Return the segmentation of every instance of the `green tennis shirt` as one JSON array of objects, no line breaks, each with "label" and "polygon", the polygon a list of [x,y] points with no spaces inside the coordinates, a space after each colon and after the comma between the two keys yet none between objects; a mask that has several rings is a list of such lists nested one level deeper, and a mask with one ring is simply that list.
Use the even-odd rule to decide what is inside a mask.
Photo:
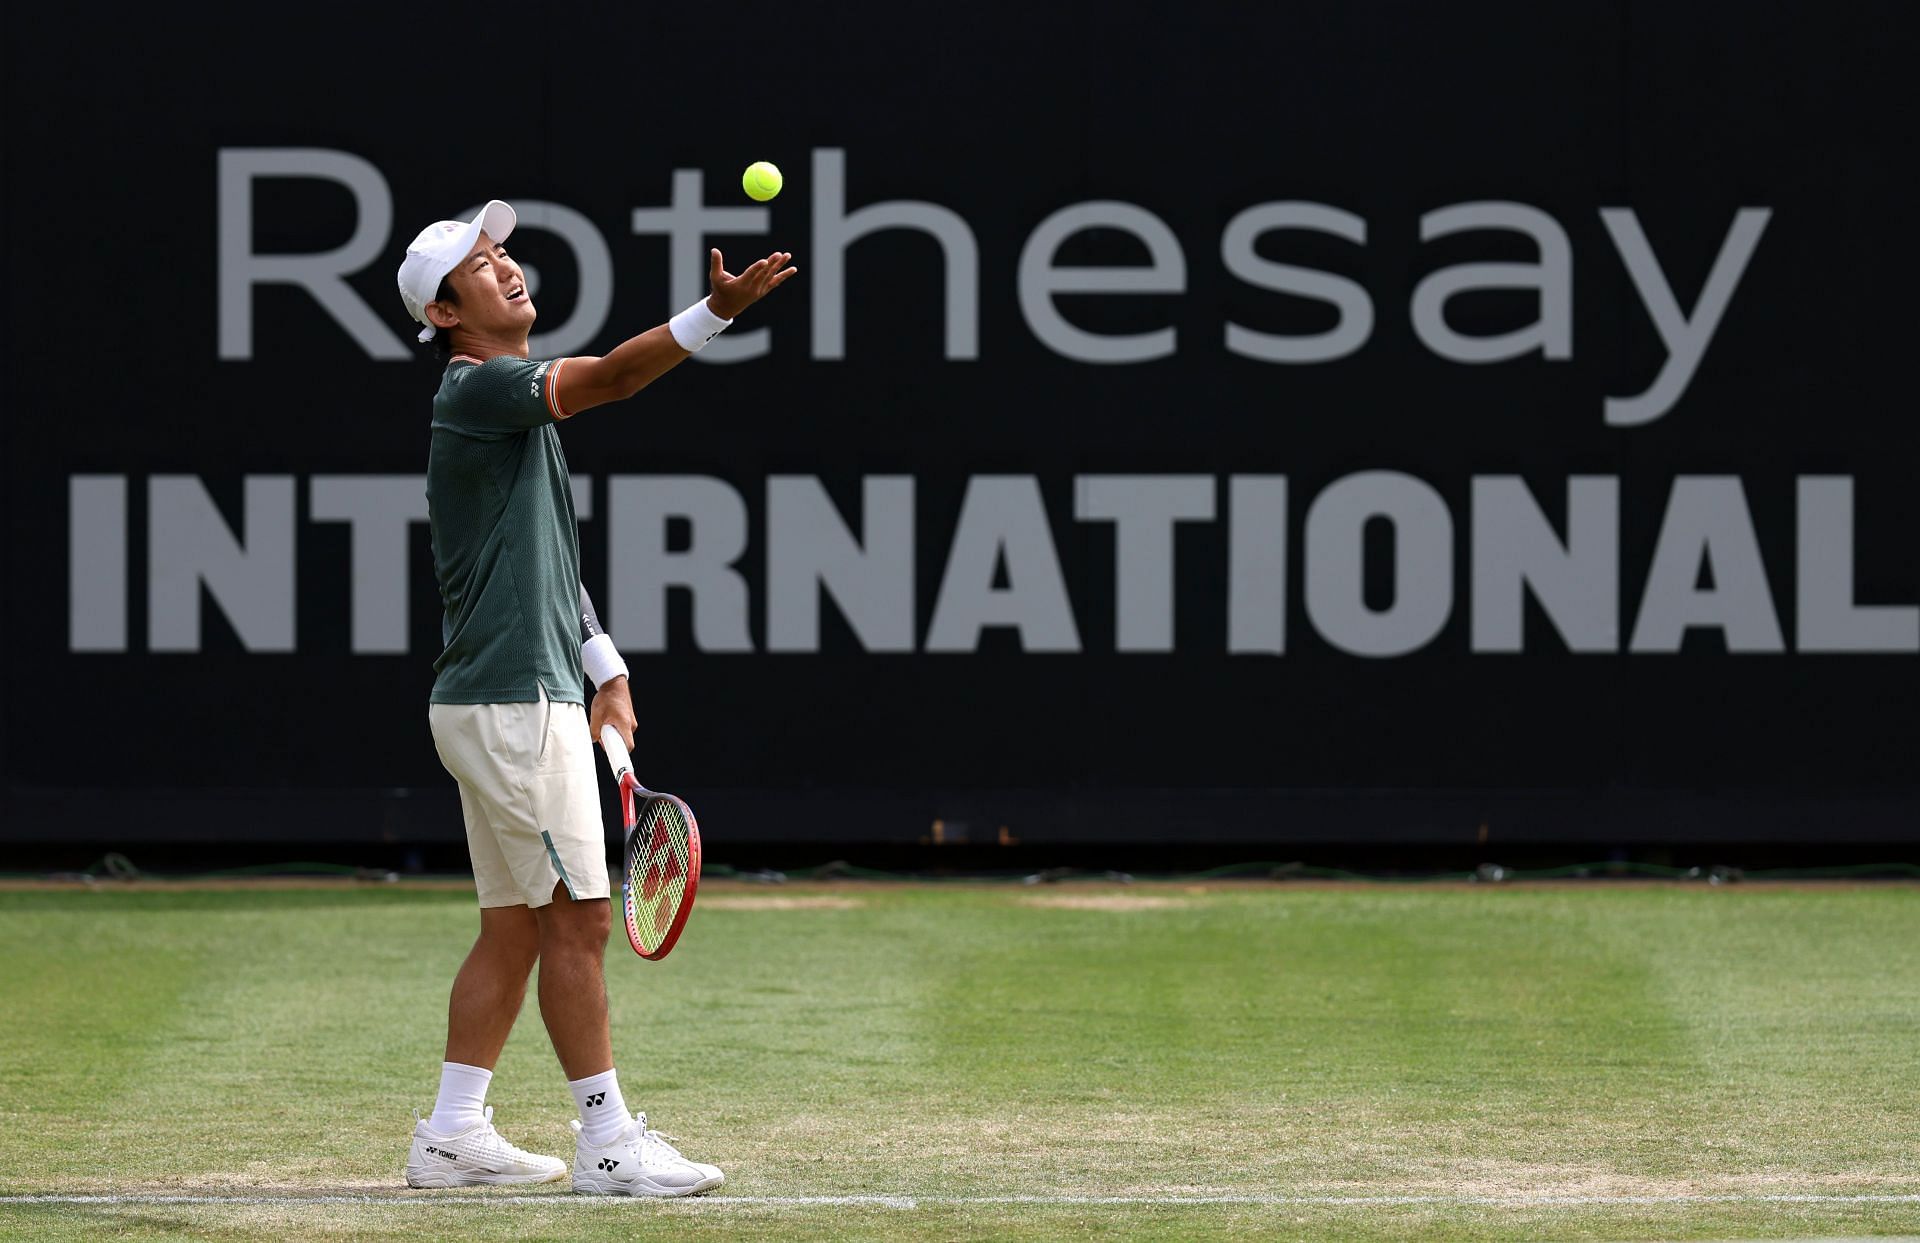
[{"label": "green tennis shirt", "polygon": [[431,703],[452,704],[534,702],[544,690],[550,700],[584,703],[578,617],[579,553],[570,477],[554,423],[563,416],[556,383],[566,360],[534,361],[504,356],[482,361],[455,355],[433,401],[427,487],[434,568],[444,610],[444,649],[437,660]]}]

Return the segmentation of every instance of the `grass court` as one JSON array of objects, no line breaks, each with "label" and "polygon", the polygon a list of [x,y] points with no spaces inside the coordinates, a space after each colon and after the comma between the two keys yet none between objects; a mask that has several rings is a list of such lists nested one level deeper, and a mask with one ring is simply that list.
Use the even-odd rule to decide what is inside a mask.
[{"label": "grass court", "polygon": [[[710,882],[669,960],[643,964],[617,938],[608,955],[616,1053],[627,1099],[730,1181],[705,1200],[617,1202],[567,1195],[564,1183],[528,1192],[407,1192],[400,1177],[415,1108],[430,1107],[442,1050],[446,990],[477,926],[471,891],[455,886],[22,886],[0,891],[0,1236],[27,1238],[911,1238],[1714,1239],[1920,1233],[1920,888],[1905,884],[1141,884],[1132,886],[860,883],[766,887]],[[488,1095],[509,1140],[571,1159],[571,1104],[530,998]]]}]

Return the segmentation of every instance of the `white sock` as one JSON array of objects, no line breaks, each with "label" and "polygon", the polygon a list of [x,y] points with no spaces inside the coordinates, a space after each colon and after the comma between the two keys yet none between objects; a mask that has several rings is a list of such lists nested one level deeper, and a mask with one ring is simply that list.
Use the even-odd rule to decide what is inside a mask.
[{"label": "white sock", "polygon": [[617,1081],[617,1070],[610,1069],[606,1072],[567,1083],[576,1104],[582,1124],[582,1133],[587,1143],[598,1148],[610,1144],[632,1120]]},{"label": "white sock", "polygon": [[483,1107],[485,1097],[493,1072],[483,1068],[452,1062],[443,1062],[441,1083],[433,1112],[428,1121],[428,1129],[442,1136],[453,1136],[463,1133],[484,1120]]}]

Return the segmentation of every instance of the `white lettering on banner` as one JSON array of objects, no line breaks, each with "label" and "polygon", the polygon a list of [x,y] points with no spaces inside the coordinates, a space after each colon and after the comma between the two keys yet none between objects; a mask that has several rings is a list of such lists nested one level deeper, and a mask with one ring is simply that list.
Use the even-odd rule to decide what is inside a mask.
[{"label": "white lettering on banner", "polygon": [[1287,479],[1278,475],[1235,475],[1229,481],[1228,652],[1281,655],[1285,651],[1287,550]]},{"label": "white lettering on banner", "polygon": [[[1422,242],[1467,231],[1502,229],[1529,234],[1541,255],[1538,264],[1488,263],[1458,265],[1429,274],[1416,288],[1412,299],[1412,321],[1418,337],[1435,354],[1459,363],[1480,364],[1509,360],[1537,351],[1547,359],[1562,360],[1572,357],[1572,249],[1565,232],[1551,215],[1525,204],[1505,202],[1464,203],[1426,213],[1419,222]],[[1471,337],[1457,332],[1446,323],[1445,303],[1459,293],[1491,289],[1535,289],[1539,294],[1540,316],[1533,325],[1497,336]]]},{"label": "white lettering on banner", "polygon": [[[1722,629],[1729,652],[1779,652],[1785,647],[1741,480],[1731,476],[1685,476],[1675,479],[1630,645],[1634,652],[1678,652],[1686,628],[1705,627]],[[1711,586],[1699,587],[1702,567],[1710,572]]]},{"label": "white lettering on banner", "polygon": [[1256,254],[1255,243],[1262,234],[1287,228],[1323,232],[1364,246],[1368,230],[1364,218],[1340,209],[1312,202],[1276,202],[1245,209],[1231,220],[1222,235],[1222,261],[1229,272],[1254,287],[1326,301],[1339,309],[1340,318],[1333,328],[1319,334],[1284,336],[1255,331],[1229,321],[1225,329],[1225,347],[1234,354],[1267,362],[1299,364],[1329,362],[1359,351],[1370,337],[1374,323],[1374,306],[1364,287],[1346,277],[1265,259]]},{"label": "white lettering on banner", "polygon": [[[1404,655],[1429,644],[1444,626],[1452,607],[1452,523],[1443,498],[1426,482],[1400,472],[1372,471],[1346,476],[1324,490],[1308,510],[1305,529],[1305,602],[1309,618],[1326,641],[1356,656],[1385,657]],[[1395,544],[1393,597],[1388,607],[1377,611],[1367,605],[1363,597],[1364,527],[1375,518],[1390,522]]]},{"label": "white lettering on banner", "polygon": [[1852,477],[1812,476],[1797,480],[1798,520],[1797,561],[1797,647],[1804,652],[1920,652],[1920,607],[1865,606],[1854,603],[1854,517]]},{"label": "white lettering on banner", "polygon": [[292,475],[247,476],[243,482],[245,542],[230,529],[199,477],[157,474],[148,480],[148,645],[154,652],[191,652],[200,650],[202,586],[226,616],[245,649],[251,652],[291,652],[295,650],[295,489]]},{"label": "white lettering on banner", "polygon": [[[391,192],[379,168],[349,152],[305,148],[221,148],[217,173],[219,358],[253,358],[255,286],[286,283],[304,289],[370,358],[388,360],[414,355],[388,325],[400,322],[398,305],[369,306],[345,281],[387,253],[392,224]],[[1551,214],[1522,202],[1480,201],[1441,206],[1420,216],[1416,230],[1422,242],[1473,231],[1524,233],[1539,251],[1536,263],[1462,263],[1430,273],[1415,288],[1407,312],[1417,339],[1440,358],[1473,366],[1536,355],[1556,363],[1573,358],[1573,249],[1566,230]],[[1174,324],[1136,334],[1100,334],[1073,325],[1055,304],[1056,294],[1185,294],[1188,263],[1178,235],[1147,207],[1114,200],[1062,206],[1039,221],[1020,250],[1013,282],[1022,316],[1036,339],[1061,357],[1089,364],[1137,364],[1173,356],[1180,342]],[[847,250],[864,237],[894,229],[920,232],[936,242],[942,264],[942,357],[954,361],[980,357],[980,265],[978,241],[964,217],[937,202],[894,200],[847,210],[847,155],[840,147],[813,150],[811,252],[805,255],[811,292],[810,358],[829,361],[847,358]],[[1255,288],[1325,302],[1339,311],[1332,329],[1302,336],[1262,332],[1228,321],[1220,338],[1229,354],[1273,364],[1324,363],[1351,356],[1371,340],[1376,308],[1366,289],[1348,277],[1263,258],[1254,248],[1261,235],[1289,229],[1320,232],[1366,246],[1368,221],[1337,206],[1277,200],[1246,207],[1231,218],[1220,238],[1220,261],[1230,275]],[[1599,217],[1667,356],[1649,389],[1637,396],[1604,398],[1603,421],[1614,426],[1646,425],[1668,413],[1685,396],[1771,217],[1769,207],[1739,207],[1691,311],[1684,311],[1632,207],[1600,207]],[[631,209],[630,232],[667,237],[672,310],[697,300],[703,289],[710,235],[763,235],[773,230],[771,207],[706,207],[701,169],[675,169],[668,206]],[[577,210],[556,202],[529,199],[519,206],[521,226],[551,232],[567,245],[577,271],[579,298],[568,320],[531,337],[536,356],[584,351],[603,334],[612,304],[614,259],[602,231]],[[265,178],[335,182],[351,191],[359,214],[348,242],[318,253],[260,254],[253,251],[253,188]],[[1533,323],[1489,337],[1463,334],[1446,322],[1446,304],[1457,294],[1490,289],[1533,289],[1539,310]],[[1131,232],[1149,252],[1146,265],[1098,268],[1054,265],[1059,247],[1074,233],[1095,228]],[[739,362],[771,353],[771,329],[763,324],[719,337],[697,356],[704,363]]]},{"label": "white lettering on banner", "polygon": [[71,475],[69,482],[69,650],[73,652],[119,652],[127,649],[128,539],[127,479],[120,475]]},{"label": "white lettering on banner", "polygon": [[1169,652],[1174,650],[1175,600],[1174,533],[1177,522],[1212,522],[1215,512],[1215,480],[1209,475],[1100,475],[1075,478],[1075,518],[1081,521],[1109,521],[1115,523],[1116,649],[1125,652]]},{"label": "white lettering on banner", "polygon": [[309,515],[313,522],[348,522],[351,526],[351,642],[354,653],[402,653],[408,650],[408,525],[429,520],[424,475],[318,475],[310,482]]},{"label": "white lettering on banner", "polygon": [[1618,649],[1619,483],[1614,477],[1575,476],[1567,481],[1567,539],[1560,540],[1523,480],[1516,476],[1476,476],[1472,482],[1472,649],[1477,652],[1523,652],[1524,595],[1531,591],[1571,652],[1610,652]]},{"label": "white lettering on banner", "polygon": [[845,210],[845,151],[826,147],[813,151],[812,250],[807,257],[812,275],[812,358],[837,360],[845,357],[845,250],[858,239],[880,231],[903,228],[925,232],[938,242],[944,262],[944,357],[966,361],[978,357],[979,260],[977,240],[964,219],[950,209],[930,202],[898,201],[869,204],[850,213]]},{"label": "white lettering on banner", "polygon": [[[734,565],[747,548],[748,515],[745,499],[726,481],[704,476],[614,476],[609,484],[609,599],[604,619],[624,650],[637,653],[666,651],[668,588],[684,588],[691,593],[695,644],[704,653],[752,651],[748,627],[748,586]],[[690,533],[686,549],[669,550],[669,521],[682,520]]]},{"label": "white lettering on banner", "polygon": [[[387,324],[344,280],[384,255],[392,229],[392,202],[387,180],[371,162],[347,152],[306,148],[221,148],[217,162],[218,298],[219,358],[244,361],[253,357],[253,289],[260,284],[296,285],[310,294],[371,358],[386,360],[410,358],[409,350]],[[268,177],[328,181],[347,188],[356,202],[356,223],[351,239],[335,248],[314,253],[263,255],[253,251],[253,183]]]},{"label": "white lettering on banner", "polygon": [[856,538],[848,528],[819,480],[812,476],[772,476],[767,483],[766,639],[769,652],[817,652],[821,593],[829,594],[868,652],[911,652],[914,648],[914,480],[908,476],[868,476],[862,482],[863,537]]},{"label": "white lettering on banner", "polygon": [[1632,426],[1651,422],[1668,412],[1686,391],[1771,216],[1771,209],[1746,207],[1737,212],[1690,317],[1684,314],[1632,208],[1602,209],[1601,216],[1669,356],[1650,389],[1635,398],[1606,398],[1603,417],[1610,426]]},{"label": "white lettering on banner", "polygon": [[[1019,259],[1017,282],[1020,307],[1032,332],[1047,346],[1063,356],[1081,362],[1100,364],[1146,362],[1176,353],[1176,331],[1172,326],[1132,335],[1104,335],[1085,331],[1070,323],[1053,302],[1056,294],[1128,293],[1177,294],[1186,289],[1186,260],[1172,229],[1152,213],[1129,203],[1105,201],[1078,204],[1050,214],[1031,234]],[[1074,234],[1094,227],[1130,232],[1148,247],[1149,265],[1107,268],[1080,266],[1058,267],[1053,263],[1061,245]]]},{"label": "white lettering on banner", "polygon": [[[1078,632],[1037,480],[1032,476],[976,476],[969,480],[928,632],[927,652],[971,652],[977,650],[981,630],[992,625],[1017,629],[1023,649],[1030,652],[1079,652]],[[998,568],[1005,567],[1006,588],[993,586]]]},{"label": "white lettering on banner", "polygon": [[[1079,565],[1065,573],[1039,478],[1025,474],[969,477],[940,566],[921,567],[917,480],[904,474],[861,477],[857,531],[817,475],[770,476],[758,514],[734,483],[704,475],[609,476],[603,619],[630,657],[678,650],[667,603],[677,591],[689,598],[692,648],[704,653],[820,652],[822,610],[831,604],[859,649],[873,653],[976,653],[987,629],[1009,630],[1025,653],[1078,653],[1084,649],[1071,585],[1100,567],[1099,540],[1072,540]],[[1470,653],[1519,653],[1544,644],[1573,653],[1619,653],[1623,606],[1633,611],[1628,654],[1678,652],[1690,627],[1720,632],[1712,644],[1732,654],[1789,651],[1741,480],[1732,476],[1675,476],[1646,571],[1621,564],[1621,480],[1612,476],[1567,477],[1564,527],[1558,529],[1534,487],[1513,475],[1471,476],[1462,537],[1444,496],[1425,480],[1393,471],[1363,471],[1333,480],[1305,505],[1300,587],[1311,628],[1330,647],[1363,658],[1396,658],[1429,648],[1448,630],[1456,598],[1468,604],[1461,640]],[[200,477],[74,474],[68,478],[70,653],[128,653],[140,619],[129,611],[133,550],[146,549],[146,651],[198,653],[204,642],[203,596],[218,608],[247,652],[294,652],[298,590],[296,479],[285,475],[245,476],[241,520],[230,525]],[[1215,524],[1218,475],[1077,475],[1065,523],[1112,524],[1115,653],[1223,652],[1277,656],[1287,651],[1289,480],[1281,475],[1229,475],[1224,523]],[[407,554],[424,514],[424,475],[322,475],[309,480],[307,522],[348,525],[349,632],[339,644],[357,654],[433,654],[439,633],[408,618],[408,598],[429,568]],[[1795,478],[1795,652],[1900,655],[1920,653],[1920,605],[1856,600],[1854,480],[1846,475]],[[1368,526],[1377,521],[1392,531],[1392,596],[1377,607],[1366,599]],[[1222,594],[1226,633],[1179,641],[1176,620],[1206,593]],[[592,519],[595,480],[572,478],[576,516]],[[1191,546],[1213,550],[1199,569],[1174,556],[1181,523]],[[335,542],[312,541],[307,574],[327,573]],[[765,643],[756,645],[751,623],[755,592],[764,593]],[[1528,633],[1523,623],[1530,594],[1551,626]],[[916,606],[923,584],[939,584],[923,631]],[[1622,601],[1621,584],[1645,581],[1637,602]],[[1456,549],[1467,581],[1456,584]]]}]

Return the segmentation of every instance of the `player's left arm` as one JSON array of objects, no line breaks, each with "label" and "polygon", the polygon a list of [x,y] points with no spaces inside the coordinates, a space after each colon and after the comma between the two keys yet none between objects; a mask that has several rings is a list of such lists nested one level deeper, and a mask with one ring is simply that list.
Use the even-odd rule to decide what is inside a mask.
[{"label": "player's left arm", "polygon": [[583,669],[597,688],[590,709],[590,733],[598,741],[603,725],[613,724],[629,751],[633,746],[633,736],[637,723],[630,696],[628,669],[602,625],[590,596],[582,582],[579,587]]},{"label": "player's left arm", "polygon": [[630,339],[602,357],[580,356],[566,359],[555,378],[558,418],[631,397],[684,360],[730,324],[734,318],[797,273],[789,252],[775,252],[751,265],[737,277],[725,271],[720,250],[710,249],[710,295],[669,322]]}]

